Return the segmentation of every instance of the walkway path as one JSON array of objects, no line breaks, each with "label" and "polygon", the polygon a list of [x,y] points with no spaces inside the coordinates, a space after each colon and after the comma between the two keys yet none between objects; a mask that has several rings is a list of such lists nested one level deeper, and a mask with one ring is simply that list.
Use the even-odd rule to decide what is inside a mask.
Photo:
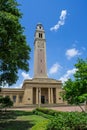
[{"label": "walkway path", "polygon": [[[69,112],[73,111],[77,111],[81,112],[82,111],[80,107],[78,106],[60,106],[58,107],[46,107],[46,108],[55,110],[60,111],[69,111]],[[33,108],[29,107],[31,108],[26,107],[28,108],[10,108],[7,110],[18,110],[31,111],[35,109],[36,108],[31,107]],[[82,106],[83,110],[85,110],[85,108],[86,107]]]}]

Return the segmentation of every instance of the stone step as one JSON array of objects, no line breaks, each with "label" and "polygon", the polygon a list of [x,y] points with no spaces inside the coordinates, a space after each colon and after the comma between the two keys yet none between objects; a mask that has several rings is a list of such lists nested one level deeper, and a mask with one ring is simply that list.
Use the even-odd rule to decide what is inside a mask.
[{"label": "stone step", "polygon": [[12,108],[31,108],[44,107],[58,107],[65,106],[63,107],[69,106],[71,105],[67,105],[60,103],[62,104],[39,104],[41,105],[37,104],[30,104],[32,105],[28,104],[27,104],[23,106],[15,106]]}]

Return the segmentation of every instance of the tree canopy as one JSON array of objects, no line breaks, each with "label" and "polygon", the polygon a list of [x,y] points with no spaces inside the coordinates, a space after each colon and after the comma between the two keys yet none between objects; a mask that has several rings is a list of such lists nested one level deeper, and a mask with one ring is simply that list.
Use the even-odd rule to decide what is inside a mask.
[{"label": "tree canopy", "polygon": [[63,86],[64,91],[63,94],[63,98],[69,102],[67,103],[79,105],[81,103],[87,102],[87,58],[86,60],[80,59],[79,58],[76,64],[75,63],[76,71],[74,75],[74,80],[70,79],[67,79],[69,80],[65,82]]},{"label": "tree canopy", "polygon": [[9,96],[4,96],[6,97],[0,97],[0,107],[1,109],[6,108],[4,109],[9,108],[13,106],[13,102],[11,100]]},{"label": "tree canopy", "polygon": [[29,55],[31,50],[29,46],[26,41],[26,38],[24,34],[24,28],[20,23],[20,18],[22,18],[22,15],[19,9],[18,8],[18,2],[17,4],[16,0],[0,0],[0,85],[2,85],[2,83],[8,83],[10,85],[15,84],[18,78],[18,71],[19,69],[27,71],[29,70],[29,65],[28,60],[30,59],[30,55]]},{"label": "tree canopy", "polygon": [[11,100],[9,96],[4,96],[6,97],[0,97],[0,108],[5,108],[5,109],[9,107],[12,107],[13,106],[13,102]]}]

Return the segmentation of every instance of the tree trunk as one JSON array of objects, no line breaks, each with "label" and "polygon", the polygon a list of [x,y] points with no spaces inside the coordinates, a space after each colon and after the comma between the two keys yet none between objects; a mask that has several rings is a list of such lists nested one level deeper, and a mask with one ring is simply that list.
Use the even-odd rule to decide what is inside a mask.
[{"label": "tree trunk", "polygon": [[1,91],[1,86],[0,88],[0,93]]},{"label": "tree trunk", "polygon": [[82,112],[86,112],[85,111],[80,104],[77,105],[81,108]]},{"label": "tree trunk", "polygon": [[87,111],[87,101],[86,99],[85,108],[86,113]]}]

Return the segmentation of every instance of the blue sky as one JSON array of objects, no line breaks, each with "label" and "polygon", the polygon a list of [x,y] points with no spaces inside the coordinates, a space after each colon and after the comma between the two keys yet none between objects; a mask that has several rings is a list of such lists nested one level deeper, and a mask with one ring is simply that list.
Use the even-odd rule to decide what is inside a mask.
[{"label": "blue sky", "polygon": [[23,16],[21,20],[20,21],[23,27],[25,27],[25,31],[24,34],[26,35],[27,41],[31,48],[31,55],[30,53],[31,58],[29,62],[30,66],[30,71],[27,73],[23,71],[19,71],[19,79],[15,85],[13,86],[16,87],[20,87],[25,79],[28,78],[33,78],[34,72],[34,35],[36,26],[39,22],[43,24],[45,30],[46,40],[46,44],[47,64],[47,71],[49,78],[53,78],[58,80],[62,80],[62,82],[66,81],[69,77],[73,77],[72,76],[76,70],[74,66],[76,62],[78,57],[85,59],[87,56],[87,0],[39,0],[17,0],[18,3],[21,4],[20,9],[23,14]]}]

